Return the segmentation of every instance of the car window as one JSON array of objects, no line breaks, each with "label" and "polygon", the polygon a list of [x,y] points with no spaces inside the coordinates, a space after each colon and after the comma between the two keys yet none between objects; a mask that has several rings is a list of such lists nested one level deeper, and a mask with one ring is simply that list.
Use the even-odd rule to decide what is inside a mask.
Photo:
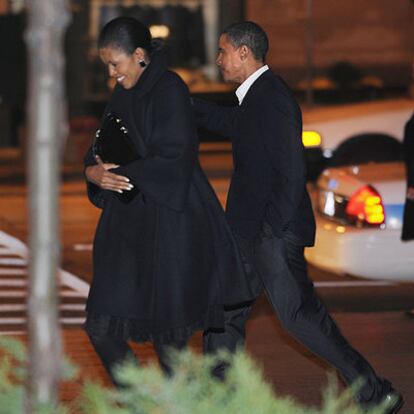
[{"label": "car window", "polygon": [[329,166],[337,166],[358,164],[362,164],[372,162],[393,162],[403,160],[403,145],[397,140],[390,136],[382,134],[364,134],[353,137],[339,145],[328,162]]}]

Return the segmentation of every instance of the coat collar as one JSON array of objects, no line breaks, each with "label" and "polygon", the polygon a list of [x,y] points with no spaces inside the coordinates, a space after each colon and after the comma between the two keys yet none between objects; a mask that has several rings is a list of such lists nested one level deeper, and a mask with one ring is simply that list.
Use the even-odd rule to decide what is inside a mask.
[{"label": "coat collar", "polygon": [[245,107],[249,101],[249,97],[255,94],[255,92],[262,82],[266,80],[267,79],[272,78],[274,75],[270,68],[268,69],[262,73],[253,83],[249,88],[240,105],[238,106],[243,107]]},{"label": "coat collar", "polygon": [[239,105],[241,105],[245,96],[250,88],[259,77],[265,72],[269,69],[268,65],[263,65],[257,70],[253,73],[237,88],[236,92],[235,92],[239,102]]},{"label": "coat collar", "polygon": [[137,83],[132,89],[137,96],[142,96],[146,94],[151,91],[154,86],[159,80],[163,74],[167,71],[167,61],[165,52],[161,50],[156,52],[151,56],[151,60],[149,64],[140,77]]}]

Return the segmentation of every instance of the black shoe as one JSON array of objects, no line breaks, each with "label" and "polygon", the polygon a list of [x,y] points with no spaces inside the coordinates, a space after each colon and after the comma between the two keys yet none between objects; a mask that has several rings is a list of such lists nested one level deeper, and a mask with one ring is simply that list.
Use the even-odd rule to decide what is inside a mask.
[{"label": "black shoe", "polygon": [[396,414],[401,409],[404,404],[404,400],[401,394],[395,390],[391,388],[391,390],[382,397],[382,399],[375,403],[373,402],[364,402],[360,400],[358,402],[363,412],[369,411],[375,408],[381,406],[386,410],[382,414]]},{"label": "black shoe", "polygon": [[404,400],[401,394],[395,390],[391,390],[391,391],[387,393],[383,399],[383,404],[386,404],[386,410],[383,414],[395,414],[401,409],[404,404]]}]

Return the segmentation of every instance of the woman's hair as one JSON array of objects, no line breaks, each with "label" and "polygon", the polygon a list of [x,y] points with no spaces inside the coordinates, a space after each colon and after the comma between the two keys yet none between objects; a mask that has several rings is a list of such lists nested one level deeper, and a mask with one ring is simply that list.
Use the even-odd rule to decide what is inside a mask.
[{"label": "woman's hair", "polygon": [[237,48],[244,45],[250,48],[255,58],[260,61],[264,62],[269,46],[268,38],[264,30],[256,23],[249,21],[245,21],[243,22],[235,23],[227,27],[222,33],[227,35],[232,45]]},{"label": "woman's hair", "polygon": [[111,47],[122,50],[124,52],[130,55],[139,47],[145,50],[150,55],[152,48],[152,40],[150,31],[146,26],[134,18],[128,17],[118,17],[108,22],[101,30],[98,40],[98,48]]}]

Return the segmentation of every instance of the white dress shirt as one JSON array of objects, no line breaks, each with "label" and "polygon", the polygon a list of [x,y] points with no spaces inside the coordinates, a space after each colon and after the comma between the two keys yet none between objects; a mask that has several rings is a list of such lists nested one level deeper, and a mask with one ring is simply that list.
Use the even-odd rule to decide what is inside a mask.
[{"label": "white dress shirt", "polygon": [[244,98],[248,91],[252,85],[263,73],[269,69],[268,65],[264,65],[257,70],[252,74],[237,88],[235,92],[237,96],[239,103],[239,105],[241,105]]}]

